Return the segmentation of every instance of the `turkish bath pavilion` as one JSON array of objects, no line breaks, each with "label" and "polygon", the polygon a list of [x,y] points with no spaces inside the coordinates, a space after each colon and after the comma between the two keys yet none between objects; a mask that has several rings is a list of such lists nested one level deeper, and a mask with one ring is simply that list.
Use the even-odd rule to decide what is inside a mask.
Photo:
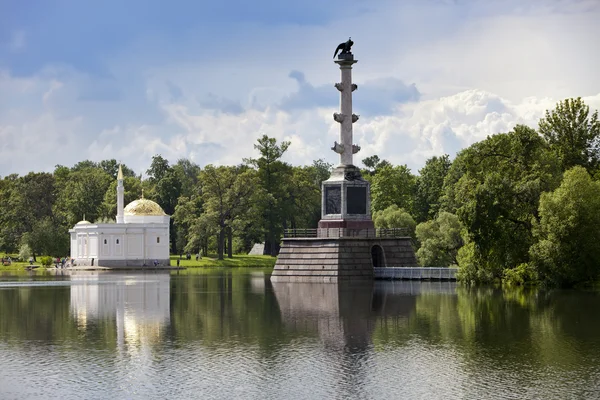
[{"label": "turkish bath pavilion", "polygon": [[91,223],[84,220],[79,222],[70,230],[71,256],[76,266],[124,267],[129,266],[153,266],[157,264],[164,266],[170,265],[169,258],[169,226],[170,218],[156,202],[143,198],[133,201],[124,207],[124,198],[123,175],[120,165],[117,180],[117,210],[116,223]]}]

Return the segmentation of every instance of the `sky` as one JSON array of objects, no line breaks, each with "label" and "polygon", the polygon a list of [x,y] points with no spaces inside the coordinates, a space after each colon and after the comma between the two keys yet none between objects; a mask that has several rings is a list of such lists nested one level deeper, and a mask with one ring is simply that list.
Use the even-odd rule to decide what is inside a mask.
[{"label": "sky", "polygon": [[305,0],[297,3],[278,0],[88,0],[0,0],[0,176],[53,170],[58,163],[70,167],[81,160],[117,159],[142,174],[149,166],[153,155],[159,154],[173,163],[185,157],[202,166],[240,164],[243,158],[259,156],[253,146],[262,134],[292,142],[283,160],[296,165],[307,165],[320,158],[336,166],[340,157],[329,148],[339,139],[339,125],[331,117],[339,108],[339,92],[332,86],[340,80],[340,72],[332,57],[336,46],[351,36],[354,43],[353,81],[359,85],[353,96],[354,112],[361,117],[354,125],[354,142],[363,148],[354,157],[355,164],[374,154],[395,164],[406,164],[416,174],[428,158],[456,152],[493,134],[510,131],[517,123],[537,127],[538,120],[561,99],[580,96],[593,109],[600,109],[600,53],[595,42],[600,35],[600,0]]}]

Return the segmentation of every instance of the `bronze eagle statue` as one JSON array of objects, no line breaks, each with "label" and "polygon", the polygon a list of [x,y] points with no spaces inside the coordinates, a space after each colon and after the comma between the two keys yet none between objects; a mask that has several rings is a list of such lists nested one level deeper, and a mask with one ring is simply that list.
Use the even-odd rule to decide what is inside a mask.
[{"label": "bronze eagle statue", "polygon": [[346,54],[350,53],[351,48],[354,43],[351,39],[350,37],[347,41],[339,44],[335,50],[333,58],[335,58],[339,51],[341,50],[341,54]]}]

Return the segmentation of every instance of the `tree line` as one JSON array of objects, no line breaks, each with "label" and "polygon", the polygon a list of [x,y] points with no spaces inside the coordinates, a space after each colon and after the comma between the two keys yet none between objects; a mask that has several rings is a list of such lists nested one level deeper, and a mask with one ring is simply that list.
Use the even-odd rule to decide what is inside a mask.
[{"label": "tree line", "polygon": [[[419,262],[425,266],[459,266],[461,280],[478,283],[501,281],[519,284],[538,281],[565,286],[596,280],[600,271],[600,220],[600,127],[597,110],[593,113],[581,98],[562,100],[540,120],[537,129],[519,124],[509,132],[490,136],[460,151],[452,161],[448,155],[431,157],[415,175],[406,165],[395,165],[375,155],[362,160],[362,175],[371,182],[372,212],[376,228],[408,227],[412,232]],[[281,160],[291,143],[263,135],[254,145],[259,157],[244,159],[240,166],[200,166],[182,158],[173,164],[159,155],[154,156],[144,180],[124,164],[125,204],[142,196],[154,200],[171,216],[171,252],[176,253],[216,252],[219,258],[247,251],[257,242],[265,243],[265,254],[277,255],[284,228],[315,228],[320,217],[320,183],[329,177],[332,165],[320,159],[307,166],[293,166]],[[84,217],[93,222],[109,222],[116,216],[116,177],[119,165],[114,159],[95,162],[85,160],[69,168],[58,164],[53,173],[30,173],[24,176],[10,175],[0,180],[0,251],[14,253],[27,246],[33,254],[65,255],[69,245],[67,230]]]}]

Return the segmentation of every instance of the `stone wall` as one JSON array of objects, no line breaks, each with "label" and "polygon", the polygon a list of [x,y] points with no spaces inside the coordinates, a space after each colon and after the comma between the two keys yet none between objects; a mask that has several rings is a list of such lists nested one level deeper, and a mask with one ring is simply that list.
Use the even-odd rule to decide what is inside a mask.
[{"label": "stone wall", "polygon": [[355,238],[346,237],[342,238],[283,238],[282,246],[274,269],[271,278],[272,282],[337,282],[346,280],[373,279],[373,263],[372,250],[374,246],[380,246],[383,251],[382,266],[417,266],[415,254],[409,238]]}]

